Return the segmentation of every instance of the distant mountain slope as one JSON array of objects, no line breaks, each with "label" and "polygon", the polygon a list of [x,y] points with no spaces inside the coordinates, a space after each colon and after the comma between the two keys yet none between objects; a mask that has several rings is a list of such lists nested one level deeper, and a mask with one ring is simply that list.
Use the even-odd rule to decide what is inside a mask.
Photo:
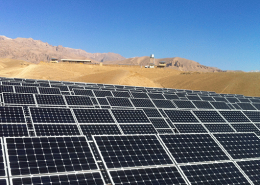
[{"label": "distant mountain slope", "polygon": [[34,63],[38,63],[41,61],[48,61],[52,58],[56,58],[60,59],[62,58],[85,59],[90,59],[94,62],[103,62],[108,60],[111,61],[124,60],[124,57],[118,54],[114,53],[89,53],[83,50],[79,49],[74,49],[66,47],[60,46],[62,45],[57,46],[53,46],[47,43],[45,43],[39,40],[34,40],[31,38],[20,38],[12,39],[4,36],[0,36],[0,58],[7,58],[24,60],[30,62]]},{"label": "distant mountain slope", "polygon": [[[223,71],[215,67],[210,67],[202,65],[197,62],[183,58],[177,57],[173,57],[175,58],[169,58],[155,59],[155,65],[158,65],[160,61],[165,61],[167,66],[167,67],[182,71],[189,71],[208,72],[218,72]],[[132,65],[140,65],[144,66],[149,64],[150,62],[150,57],[144,56],[142,57],[138,57],[130,58],[120,61],[106,61],[103,63],[108,64],[113,64]]]}]

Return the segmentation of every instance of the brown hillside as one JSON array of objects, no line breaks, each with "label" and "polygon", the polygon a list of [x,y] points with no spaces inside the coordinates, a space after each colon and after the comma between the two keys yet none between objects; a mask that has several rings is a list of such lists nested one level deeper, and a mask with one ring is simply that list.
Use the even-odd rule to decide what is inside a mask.
[{"label": "brown hillside", "polygon": [[260,73],[230,72],[209,73],[189,72],[183,72],[172,69],[152,69],[142,68],[139,66],[130,66],[110,65],[106,66],[81,64],[70,64],[60,63],[56,64],[46,63],[33,64],[22,61],[9,59],[0,59],[0,76],[7,77],[27,78],[32,79],[59,80],[81,82],[101,83],[127,85],[153,87],[160,87],[182,89],[186,89],[210,91],[214,91],[218,93],[222,93],[241,94],[249,96],[260,96],[260,87],[259,83],[260,79]]},{"label": "brown hillside", "polygon": [[[202,65],[197,62],[190,60],[178,57],[173,57],[175,58],[169,58],[155,59],[155,65],[157,65],[160,63],[158,62],[165,61],[167,66],[167,67],[178,70],[183,71],[189,71],[208,72],[220,72],[221,70],[217,68],[213,67],[209,67]],[[140,65],[142,66],[149,65],[150,61],[150,57],[145,56],[143,57],[139,57],[129,58],[125,60],[119,61],[109,61],[103,62],[106,64],[112,64],[131,65]]]},{"label": "brown hillside", "polygon": [[89,53],[83,50],[79,49],[74,49],[61,46],[53,46],[43,42],[39,40],[34,40],[31,38],[18,38],[14,39],[8,38],[4,36],[0,36],[0,58],[7,58],[24,60],[30,62],[34,63],[38,63],[41,61],[48,61],[52,58],[56,58],[59,59],[63,58],[84,59],[89,59],[100,62],[111,60],[115,61],[118,60],[124,60],[125,58],[119,54],[113,53]]}]

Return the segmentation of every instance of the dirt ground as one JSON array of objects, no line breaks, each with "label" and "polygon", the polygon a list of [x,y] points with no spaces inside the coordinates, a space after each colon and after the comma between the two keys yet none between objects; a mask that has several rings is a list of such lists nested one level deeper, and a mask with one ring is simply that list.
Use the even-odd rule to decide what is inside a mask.
[{"label": "dirt ground", "polygon": [[156,87],[197,90],[212,91],[219,93],[242,94],[248,96],[260,96],[260,73],[229,72],[208,73],[188,72],[184,72],[171,69],[150,69],[133,66],[112,66],[114,65],[107,66],[80,64],[52,63],[46,63],[42,62],[38,64],[33,64],[22,61],[9,59],[0,59],[0,76],[5,77],[10,77],[34,79],[55,80],[65,81],[84,82],[97,83],[114,84],[135,86]]}]

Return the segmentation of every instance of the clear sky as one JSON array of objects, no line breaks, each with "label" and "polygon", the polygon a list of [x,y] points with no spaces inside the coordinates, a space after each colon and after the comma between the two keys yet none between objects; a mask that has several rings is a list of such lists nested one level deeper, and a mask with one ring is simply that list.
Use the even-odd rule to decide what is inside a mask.
[{"label": "clear sky", "polygon": [[204,65],[217,67],[223,70],[242,70],[246,71],[255,70],[260,70],[260,0],[0,0],[0,35],[4,35],[11,38],[23,37],[43,41],[55,46],[60,45],[77,49],[82,49],[91,53],[102,53],[111,52],[118,53],[127,58],[138,56],[148,56],[155,53],[155,58],[181,57],[193,60]]}]

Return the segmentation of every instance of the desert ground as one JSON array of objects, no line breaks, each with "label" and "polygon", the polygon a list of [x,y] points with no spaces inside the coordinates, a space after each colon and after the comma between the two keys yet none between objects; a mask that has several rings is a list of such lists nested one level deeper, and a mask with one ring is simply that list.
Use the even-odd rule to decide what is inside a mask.
[{"label": "desert ground", "polygon": [[157,68],[151,69],[138,66],[103,65],[103,66],[98,65],[80,64],[56,63],[48,63],[42,62],[38,64],[34,64],[19,60],[7,59],[0,59],[0,77],[9,77],[33,79],[56,80],[64,81],[83,82],[97,83],[114,84],[135,86],[156,87],[197,90],[212,91],[219,93],[242,94],[248,96],[256,96],[260,97],[260,73],[230,72],[217,72],[213,73],[193,72],[184,72],[171,69],[159,69]]}]

